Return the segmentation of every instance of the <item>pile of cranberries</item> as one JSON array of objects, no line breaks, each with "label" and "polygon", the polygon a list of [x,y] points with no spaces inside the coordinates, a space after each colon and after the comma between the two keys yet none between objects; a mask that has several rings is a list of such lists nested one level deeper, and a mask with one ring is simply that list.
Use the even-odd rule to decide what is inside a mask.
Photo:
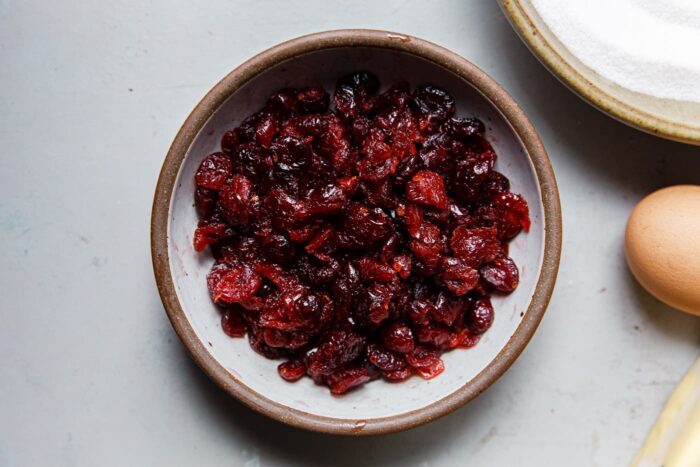
[{"label": "pile of cranberries", "polygon": [[510,192],[507,178],[493,169],[497,154],[484,137],[484,123],[474,118],[455,118],[455,100],[443,90],[426,84],[412,92],[407,83],[399,83],[378,95],[379,81],[373,74],[358,72],[338,80],[333,99],[321,86],[282,90],[271,96],[263,108],[223,135],[220,151],[206,156],[195,176],[195,204],[200,218],[193,244],[198,252],[209,246],[216,261],[206,281],[213,300],[222,310],[222,328],[231,338],[247,335],[253,349],[266,357],[286,359],[277,369],[282,378],[292,382],[306,375],[338,395],[378,377],[397,382],[416,374],[428,380],[444,371],[441,353],[450,349],[472,347],[492,324],[494,314],[489,295],[512,292],[519,283],[518,269],[508,254],[508,241],[530,225],[527,203],[521,196]]}]

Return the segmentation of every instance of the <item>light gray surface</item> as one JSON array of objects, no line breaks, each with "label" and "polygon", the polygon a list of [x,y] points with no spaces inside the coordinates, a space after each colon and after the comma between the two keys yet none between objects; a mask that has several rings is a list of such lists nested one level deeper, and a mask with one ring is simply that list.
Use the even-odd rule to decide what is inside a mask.
[{"label": "light gray surface", "polygon": [[[628,461],[655,419],[664,401],[700,349],[700,321],[659,304],[636,286],[625,268],[621,241],[626,215],[638,199],[656,187],[682,182],[700,183],[700,149],[648,137],[608,118],[577,99],[545,71],[518,40],[493,1],[321,1],[191,2],[12,2],[0,0],[0,261],[0,465],[297,465],[364,464],[437,466],[460,465],[621,465]],[[432,424],[401,434],[374,438],[345,439],[298,431],[259,416],[223,394],[190,361],[165,317],[152,278],[148,237],[151,196],[162,159],[181,122],[203,94],[231,68],[265,47],[303,33],[339,27],[384,28],[421,36],[464,55],[504,85],[529,115],[548,149],[559,181],[564,215],[564,249],[559,280],[549,311],[533,341],[510,371],[474,403]]]}]

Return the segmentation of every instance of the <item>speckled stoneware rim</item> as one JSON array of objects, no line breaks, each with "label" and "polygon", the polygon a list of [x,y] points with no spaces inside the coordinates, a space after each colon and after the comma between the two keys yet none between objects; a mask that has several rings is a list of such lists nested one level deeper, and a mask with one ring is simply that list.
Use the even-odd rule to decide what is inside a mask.
[{"label": "speckled stoneware rim", "polygon": [[529,0],[499,0],[501,7],[509,21],[522,40],[547,69],[563,83],[582,98],[603,112],[620,121],[635,128],[660,137],[694,145],[700,145],[700,126],[681,123],[643,110],[635,106],[632,102],[623,100],[606,91],[584,76],[577,66],[567,60],[540,30],[533,19],[528,13],[524,5]]},{"label": "speckled stoneware rim", "polygon": [[[303,36],[273,47],[247,61],[231,72],[206,95],[188,117],[175,138],[164,162],[158,181],[152,210],[151,243],[154,270],[159,292],[170,321],[196,363],[222,388],[256,411],[290,425],[310,430],[335,434],[354,435],[382,434],[408,429],[434,420],[457,409],[480,394],[508,369],[530,340],[542,318],[553,290],[558,270],[561,246],[561,213],[556,182],[549,160],[542,144],[532,125],[518,105],[492,78],[463,58],[435,44],[402,34],[372,30],[337,30]],[[178,301],[168,255],[168,221],[171,198],[179,170],[190,145],[202,126],[229,96],[245,83],[271,66],[299,55],[318,50],[357,46],[390,49],[416,55],[451,71],[479,90],[504,116],[520,139],[536,171],[544,207],[544,256],[537,285],[527,310],[517,330],[495,358],[477,376],[453,393],[426,407],[391,417],[358,420],[329,418],[311,414],[282,405],[250,389],[227,371],[207,350],[194,331]]]}]

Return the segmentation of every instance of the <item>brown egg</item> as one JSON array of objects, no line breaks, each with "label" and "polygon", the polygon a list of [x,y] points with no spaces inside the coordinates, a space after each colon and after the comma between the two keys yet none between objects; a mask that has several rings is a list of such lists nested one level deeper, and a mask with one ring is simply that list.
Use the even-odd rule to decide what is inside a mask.
[{"label": "brown egg", "polygon": [[700,186],[680,185],[662,189],[651,194],[642,200],[633,210],[628,221],[625,237],[625,246],[628,264],[633,274],[644,288],[655,297],[668,305],[693,314],[700,315]]}]

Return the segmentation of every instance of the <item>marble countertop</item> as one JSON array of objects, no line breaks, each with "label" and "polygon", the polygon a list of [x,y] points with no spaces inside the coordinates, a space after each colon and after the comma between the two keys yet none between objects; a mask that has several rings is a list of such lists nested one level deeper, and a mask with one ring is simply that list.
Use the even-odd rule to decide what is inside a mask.
[{"label": "marble countertop", "polygon": [[[412,465],[428,467],[457,465],[596,466],[624,465],[639,446],[673,388],[700,350],[700,320],[664,307],[640,289],[627,271],[621,238],[628,212],[641,197],[658,187],[678,183],[700,183],[700,148],[664,141],[624,126],[582,102],[549,74],[523,46],[493,1],[231,1],[97,2],[31,0],[0,3],[0,239],[2,243],[0,287],[0,465],[262,465]],[[228,71],[253,54],[283,40],[306,33],[340,27],[364,27],[394,30],[429,39],[466,57],[503,84],[531,118],[549,152],[559,184],[564,216],[564,245],[558,285],[540,329],[515,365],[489,390],[467,406],[431,424],[401,434],[354,439],[320,435],[286,427],[249,410],[222,392],[191,362],[167,320],[156,291],[150,262],[149,219],[153,189],[165,152],[184,118],[204,93]]]}]

